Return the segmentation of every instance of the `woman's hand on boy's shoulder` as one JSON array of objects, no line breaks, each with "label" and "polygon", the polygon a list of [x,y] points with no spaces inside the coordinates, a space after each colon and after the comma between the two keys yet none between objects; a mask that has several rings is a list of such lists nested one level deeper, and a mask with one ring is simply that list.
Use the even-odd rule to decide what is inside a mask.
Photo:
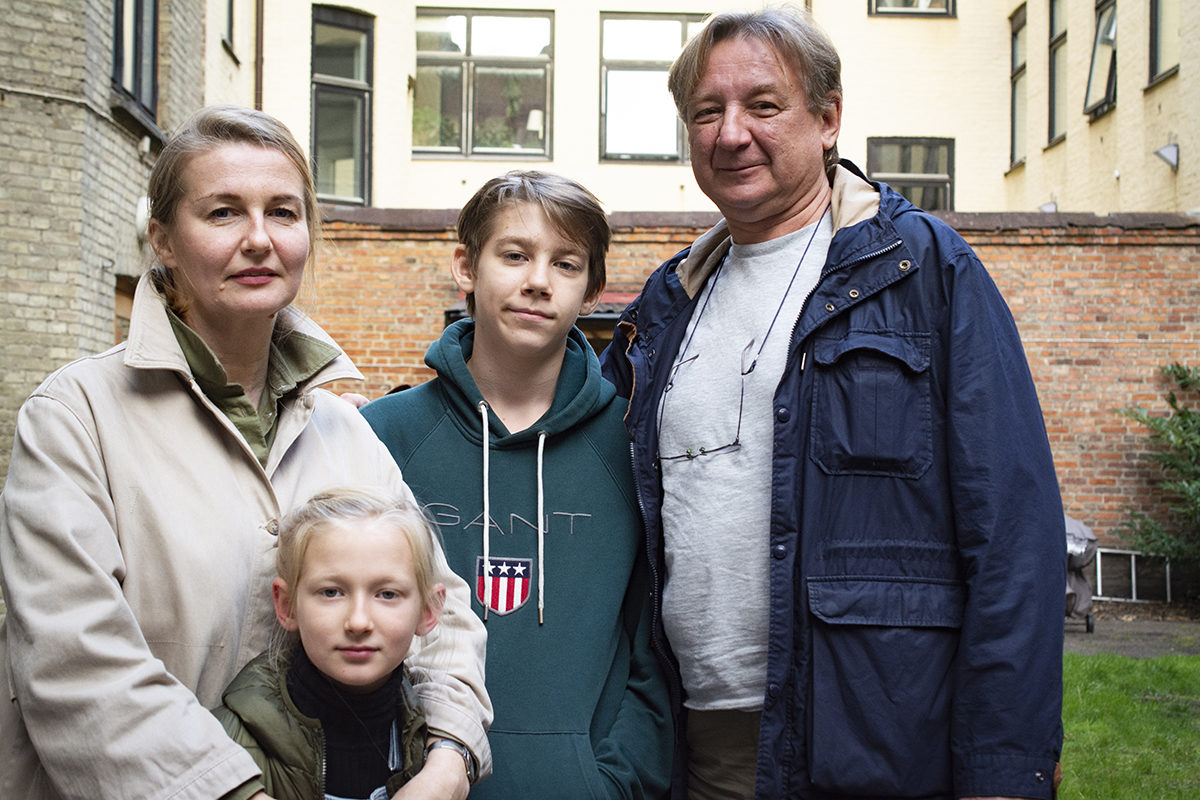
[{"label": "woman's hand on boy's shoulder", "polygon": [[392,800],[463,800],[467,798],[470,787],[462,756],[452,750],[446,749],[435,749],[430,751],[422,768],[414,778],[393,795]]}]

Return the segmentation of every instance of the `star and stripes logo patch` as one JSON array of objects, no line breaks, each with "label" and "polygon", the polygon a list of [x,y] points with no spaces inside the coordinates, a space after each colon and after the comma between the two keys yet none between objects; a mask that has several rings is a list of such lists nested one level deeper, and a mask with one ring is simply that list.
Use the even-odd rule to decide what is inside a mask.
[{"label": "star and stripes logo patch", "polygon": [[478,556],[477,563],[476,599],[491,611],[503,615],[511,613],[525,604],[529,596],[532,567],[532,559],[489,557],[487,570],[488,580],[485,582],[485,566],[483,556]]}]

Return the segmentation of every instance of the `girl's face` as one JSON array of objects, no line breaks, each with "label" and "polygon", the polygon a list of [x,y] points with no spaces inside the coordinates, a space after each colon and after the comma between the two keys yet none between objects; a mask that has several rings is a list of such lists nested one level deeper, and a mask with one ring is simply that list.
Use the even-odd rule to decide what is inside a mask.
[{"label": "girl's face", "polygon": [[[272,586],[277,619],[287,631],[297,631],[308,658],[322,673],[350,691],[368,692],[380,688],[406,657],[414,635],[427,635],[439,621],[439,608],[427,606],[418,589],[411,549],[406,535],[389,522],[376,520],[345,525],[335,524],[312,533],[295,588],[277,578]],[[436,584],[435,593],[444,594],[444,586]]]},{"label": "girl's face", "polygon": [[292,302],[298,292],[310,249],[310,238],[304,203],[305,182],[282,151],[246,143],[229,143],[192,156],[182,171],[183,194],[170,225],[151,219],[149,238],[161,263],[173,272],[177,291],[188,308],[186,322],[205,338],[206,332],[219,331],[253,318],[267,319]]}]

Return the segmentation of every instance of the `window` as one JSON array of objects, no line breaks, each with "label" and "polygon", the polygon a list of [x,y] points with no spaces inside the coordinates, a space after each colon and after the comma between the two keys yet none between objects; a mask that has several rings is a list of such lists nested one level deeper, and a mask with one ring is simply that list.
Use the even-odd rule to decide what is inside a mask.
[{"label": "window", "polygon": [[704,24],[702,15],[660,15],[604,14],[601,19],[601,125],[600,156],[602,160],[663,160],[680,163],[687,158],[685,133],[667,86],[669,67],[686,42]]},{"label": "window", "polygon": [[1180,0],[1151,0],[1150,61],[1150,78],[1151,82],[1173,73],[1178,68],[1180,57]]},{"label": "window", "polygon": [[1024,162],[1027,154],[1026,145],[1027,94],[1026,89],[1027,34],[1026,29],[1026,10],[1023,4],[1010,18],[1011,27],[1010,52],[1010,83],[1011,87],[1010,102],[1011,117],[1010,144],[1010,164],[1015,165]]},{"label": "window", "polygon": [[954,0],[868,0],[868,15],[918,15],[955,16]]},{"label": "window", "polygon": [[225,18],[222,33],[222,45],[229,55],[233,57],[237,61],[234,49],[234,32],[235,0],[226,0],[224,15]]},{"label": "window", "polygon": [[414,153],[495,157],[549,157],[551,137],[550,80],[552,61],[552,13],[430,9],[418,9],[416,23],[417,73],[414,87],[413,144]]},{"label": "window", "polygon": [[1065,14],[1065,0],[1049,0],[1049,75],[1048,142],[1053,143],[1065,136],[1067,119],[1066,91],[1067,85],[1067,60]]},{"label": "window", "polygon": [[1116,7],[1115,0],[1100,0],[1096,6],[1096,28],[1084,106],[1084,113],[1091,115],[1095,119],[1109,110],[1116,104]]},{"label": "window", "polygon": [[138,122],[156,132],[157,78],[157,2],[153,0],[116,0],[114,5],[113,82],[116,105]]},{"label": "window", "polygon": [[886,182],[920,208],[928,211],[941,210],[953,210],[953,186],[954,140],[947,138],[918,138],[881,137],[868,139],[867,169],[870,179]]},{"label": "window", "polygon": [[373,20],[365,15],[334,8],[313,6],[312,66],[312,149],[318,195],[321,199],[341,203],[370,204],[371,119]]}]

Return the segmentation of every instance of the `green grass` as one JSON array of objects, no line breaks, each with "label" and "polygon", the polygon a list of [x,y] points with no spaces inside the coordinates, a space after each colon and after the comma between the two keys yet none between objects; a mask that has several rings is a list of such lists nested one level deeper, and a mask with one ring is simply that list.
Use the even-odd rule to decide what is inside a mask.
[{"label": "green grass", "polygon": [[1136,659],[1122,656],[1065,654],[1064,659],[1064,719],[1063,780],[1059,792],[1060,800],[1193,800],[1200,797],[1200,656],[1167,656],[1151,659]]}]

